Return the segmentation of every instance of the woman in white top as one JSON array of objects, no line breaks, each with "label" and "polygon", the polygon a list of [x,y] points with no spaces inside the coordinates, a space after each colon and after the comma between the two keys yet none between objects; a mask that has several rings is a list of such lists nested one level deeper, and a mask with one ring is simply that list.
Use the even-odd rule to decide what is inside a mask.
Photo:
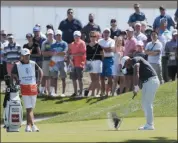
[{"label": "woman in white top", "polygon": [[120,93],[123,93],[124,87],[125,86],[124,83],[125,82],[123,73],[121,71],[121,58],[123,57],[124,47],[124,39],[120,36],[118,37],[116,37],[115,40],[115,46],[114,57],[113,72],[114,84],[113,82],[112,96],[114,96],[114,92],[115,93],[118,81],[120,81]]}]

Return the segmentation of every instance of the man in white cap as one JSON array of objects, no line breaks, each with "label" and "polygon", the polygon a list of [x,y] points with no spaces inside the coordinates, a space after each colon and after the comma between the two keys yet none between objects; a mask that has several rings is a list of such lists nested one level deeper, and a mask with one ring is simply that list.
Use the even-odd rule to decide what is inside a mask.
[{"label": "man in white cap", "polygon": [[[73,33],[74,39],[74,43],[73,41],[70,45],[69,52],[70,57],[72,57],[71,61],[72,67],[73,67],[71,72],[70,73],[70,78],[71,78],[73,83],[74,93],[73,92],[72,97],[80,96],[84,96],[82,95],[83,89],[83,79],[82,81],[83,75],[83,71],[86,61],[86,45],[84,41],[82,40],[81,39],[81,33],[80,31],[76,31]],[[77,79],[78,81],[79,86],[80,90],[78,95],[77,84]]]},{"label": "man in white cap", "polygon": [[172,40],[166,43],[165,48],[166,55],[168,62],[168,74],[172,81],[174,81],[178,72],[177,68],[178,56],[178,52],[177,54],[178,48],[178,33],[177,29],[174,29],[172,33]]},{"label": "man in white cap", "polygon": [[51,29],[50,28],[47,32],[47,40],[43,42],[41,50],[43,57],[42,65],[42,69],[44,73],[44,77],[43,78],[41,87],[40,91],[42,95],[43,95],[46,90],[48,91],[48,95],[51,96],[56,96],[56,94],[54,88],[55,87],[50,87],[50,76],[49,65],[51,58],[55,53],[56,52],[51,51],[51,45],[55,43],[57,41],[54,38],[54,31]]},{"label": "man in white cap", "polygon": [[60,76],[62,81],[62,92],[61,96],[63,97],[65,96],[65,92],[66,82],[65,80],[67,76],[66,71],[67,73],[66,62],[64,60],[66,56],[66,54],[68,50],[68,44],[64,41],[62,39],[62,32],[61,30],[57,30],[55,33],[55,35],[56,43],[52,44],[51,47],[51,51],[55,52],[57,53],[53,56],[52,57],[50,63],[50,67],[51,83],[51,87],[55,87],[56,94],[57,92],[57,83],[58,75],[60,72]]},{"label": "man in white cap", "polygon": [[[37,132],[39,131],[38,127],[34,124],[34,117],[33,110],[35,107],[37,95],[38,93],[37,86],[39,86],[42,80],[43,72],[41,68],[36,64],[36,62],[30,60],[30,51],[27,49],[25,48],[21,50],[21,61],[17,62],[14,66],[12,70],[12,76],[14,80],[15,78],[16,83],[20,84],[21,91],[23,102],[24,100],[24,105],[26,109],[27,119],[27,124],[25,130],[27,132],[29,132],[34,131],[32,132]],[[37,77],[36,79],[37,73],[40,73],[39,79],[37,82]]]},{"label": "man in white cap", "polygon": [[[115,42],[114,40],[110,38],[111,33],[110,28],[105,28],[103,32],[103,39],[100,39],[98,43],[99,43],[99,44],[103,50],[104,56],[103,62],[103,66],[101,76],[101,96],[104,96],[105,94],[105,78],[109,79],[108,80],[108,88],[112,89],[112,83],[113,69],[112,67],[114,63],[114,56]],[[106,96],[108,96],[108,93],[106,93]]]},{"label": "man in white cap", "polygon": [[157,90],[160,84],[159,80],[155,71],[149,63],[141,57],[137,57],[131,58],[127,56],[124,56],[121,60],[122,69],[129,69],[133,67],[133,82],[134,88],[133,92],[135,96],[138,93],[139,89],[139,81],[141,81],[142,85],[142,107],[145,114],[146,120],[146,124],[143,126],[139,127],[139,130],[154,130],[154,124],[153,107],[153,103],[155,96]]}]

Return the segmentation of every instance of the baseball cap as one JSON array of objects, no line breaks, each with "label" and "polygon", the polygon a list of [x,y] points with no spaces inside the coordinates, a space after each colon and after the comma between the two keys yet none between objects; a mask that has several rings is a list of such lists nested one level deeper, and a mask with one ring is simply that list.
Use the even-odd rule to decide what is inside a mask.
[{"label": "baseball cap", "polygon": [[62,35],[62,31],[60,30],[56,30],[55,35]]},{"label": "baseball cap", "polygon": [[25,48],[21,50],[21,55],[25,56],[26,55],[30,55],[30,53],[29,49]]},{"label": "baseball cap", "polygon": [[141,26],[141,23],[140,22],[136,22],[135,25],[136,26]]},{"label": "baseball cap", "polygon": [[13,34],[7,34],[7,38],[9,39],[13,39],[14,38]]},{"label": "baseball cap", "polygon": [[52,29],[48,29],[47,32],[47,34],[54,34],[54,31]]},{"label": "baseball cap", "polygon": [[124,56],[121,60],[122,69],[126,68],[125,67],[125,62],[129,59],[131,58],[127,56]]},{"label": "baseball cap", "polygon": [[136,45],[140,46],[144,46],[144,43],[141,41],[137,41]]},{"label": "baseball cap", "polygon": [[80,37],[81,36],[81,32],[79,31],[74,31],[73,36],[79,36]]},{"label": "baseball cap", "polygon": [[39,32],[40,31],[40,27],[36,26],[33,28],[33,32]]},{"label": "baseball cap", "polygon": [[130,27],[125,31],[129,31],[133,32],[135,30],[131,27]]},{"label": "baseball cap", "polygon": [[178,33],[177,29],[175,29],[172,31],[172,35],[178,35]]},{"label": "baseball cap", "polygon": [[105,32],[103,31],[107,31],[111,32],[110,29],[111,28],[106,28],[102,31]]}]

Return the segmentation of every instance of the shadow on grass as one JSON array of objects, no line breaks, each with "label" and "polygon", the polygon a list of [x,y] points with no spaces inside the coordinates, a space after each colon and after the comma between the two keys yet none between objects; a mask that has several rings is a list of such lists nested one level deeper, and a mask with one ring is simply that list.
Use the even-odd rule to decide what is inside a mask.
[{"label": "shadow on grass", "polygon": [[126,143],[177,143],[177,140],[171,139],[169,139],[165,137],[151,137],[155,139],[153,140],[145,140],[147,139],[143,140],[140,140],[136,139],[124,141]]},{"label": "shadow on grass", "polygon": [[38,96],[38,99],[41,99],[41,101],[56,100],[62,99],[63,98],[59,96],[57,97],[44,96]]},{"label": "shadow on grass", "polygon": [[[86,103],[89,103],[89,105],[91,105],[96,103],[105,100],[106,99],[111,98],[106,96],[98,97],[97,98],[91,98],[91,99],[88,99]],[[98,100],[92,101],[92,99],[97,99]],[[89,103],[90,102],[90,103]]]},{"label": "shadow on grass", "polygon": [[82,97],[71,97],[69,98],[63,98],[59,101],[56,102],[56,104],[61,104],[67,102],[71,102],[81,100],[86,98]]}]

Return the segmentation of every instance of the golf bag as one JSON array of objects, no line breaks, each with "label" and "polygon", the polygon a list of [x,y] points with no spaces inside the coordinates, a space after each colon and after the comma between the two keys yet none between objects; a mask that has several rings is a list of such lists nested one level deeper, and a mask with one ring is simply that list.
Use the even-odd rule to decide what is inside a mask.
[{"label": "golf bag", "polygon": [[5,78],[6,86],[7,86],[5,94],[4,102],[3,104],[4,110],[4,114],[3,116],[4,120],[4,124],[7,132],[19,132],[19,127],[20,129],[23,119],[23,111],[20,98],[19,95],[19,91],[20,89],[18,85],[16,85],[12,84],[12,81],[10,77],[6,75]]}]

